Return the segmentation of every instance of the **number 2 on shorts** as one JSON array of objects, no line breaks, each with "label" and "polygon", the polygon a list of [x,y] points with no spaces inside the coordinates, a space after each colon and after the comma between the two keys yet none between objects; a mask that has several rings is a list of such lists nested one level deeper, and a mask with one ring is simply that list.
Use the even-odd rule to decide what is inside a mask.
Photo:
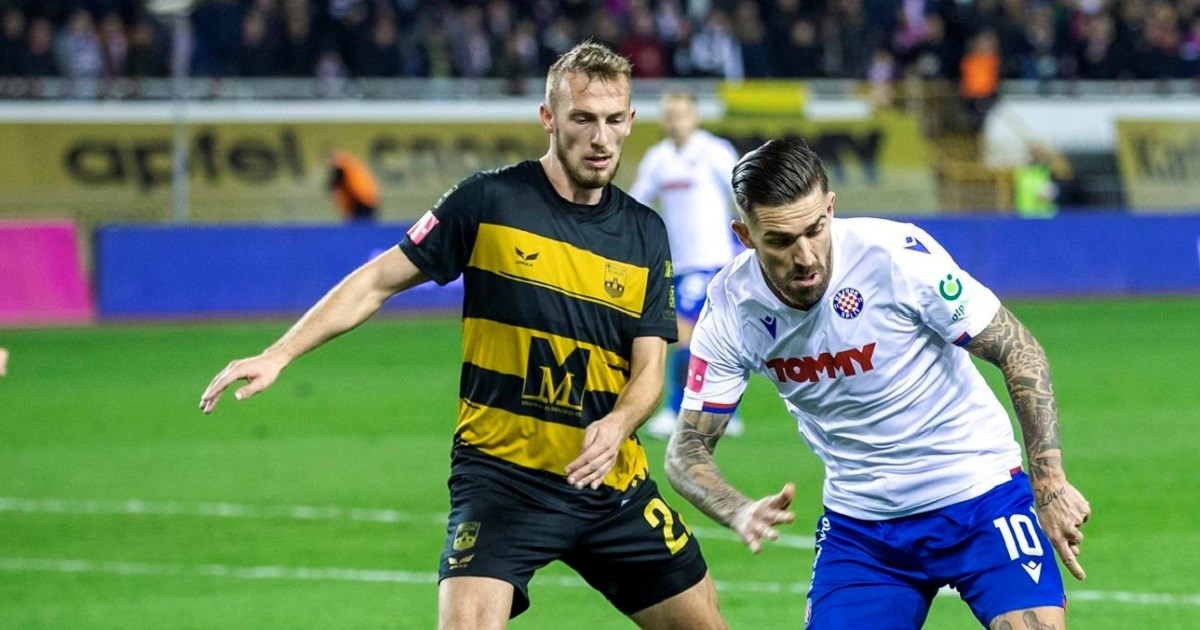
[{"label": "number 2 on shorts", "polygon": [[690,528],[681,520],[685,532],[677,538],[674,533],[674,518],[672,512],[662,499],[656,497],[647,504],[644,510],[644,517],[652,528],[656,528],[663,524],[663,533],[667,548],[673,556],[685,547],[689,540]]}]

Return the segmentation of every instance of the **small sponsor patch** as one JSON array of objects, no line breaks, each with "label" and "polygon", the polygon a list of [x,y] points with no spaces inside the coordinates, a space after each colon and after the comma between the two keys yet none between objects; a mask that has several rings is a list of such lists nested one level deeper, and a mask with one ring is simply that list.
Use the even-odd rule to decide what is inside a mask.
[{"label": "small sponsor patch", "polygon": [[425,237],[439,224],[439,221],[432,211],[428,211],[408,230],[407,235],[414,244],[420,244]]}]

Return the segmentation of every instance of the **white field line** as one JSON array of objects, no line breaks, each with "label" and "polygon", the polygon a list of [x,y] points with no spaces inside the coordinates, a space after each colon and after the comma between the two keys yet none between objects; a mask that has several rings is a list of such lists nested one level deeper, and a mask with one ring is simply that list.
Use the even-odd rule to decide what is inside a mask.
[{"label": "white field line", "polygon": [[[344,521],[387,524],[404,523],[446,523],[446,515],[406,512],[388,509],[349,508],[336,506],[275,505],[260,506],[224,502],[194,503],[171,501],[71,499],[55,498],[30,499],[26,498],[0,497],[0,512],[40,514],[153,516],[181,516],[249,519],[275,519],[309,521]],[[741,543],[739,537],[732,531],[721,528],[692,527],[702,540],[710,540]],[[796,549],[813,549],[812,538],[782,533],[772,544]]]},{"label": "white field line", "polygon": [[[233,566],[220,564],[192,565],[71,559],[15,558],[0,558],[0,572],[9,573],[101,574],[142,577],[199,577],[250,580],[319,581],[432,585],[437,583],[437,573],[378,569],[363,569],[332,567]],[[1125,604],[1157,606],[1200,606],[1200,594],[1139,593],[1116,591],[1070,591],[1067,598],[1072,602],[1109,602]],[[794,595],[804,595],[808,589],[808,583],[740,582],[716,580],[718,591]],[[588,587],[582,579],[570,576],[534,577],[534,585],[573,588]],[[955,591],[943,587],[938,596],[958,596]]]}]

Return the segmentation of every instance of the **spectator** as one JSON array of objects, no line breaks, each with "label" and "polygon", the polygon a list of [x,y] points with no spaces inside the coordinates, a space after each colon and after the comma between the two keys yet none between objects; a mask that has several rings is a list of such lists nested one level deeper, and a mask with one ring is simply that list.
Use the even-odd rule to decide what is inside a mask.
[{"label": "spectator", "polygon": [[690,52],[695,74],[699,76],[716,77],[734,80],[740,80],[744,75],[740,46],[734,38],[727,14],[721,10],[713,9],[709,13],[701,30],[692,38]]},{"label": "spectator", "polygon": [[192,71],[194,75],[205,77],[225,77],[237,75],[239,60],[239,53],[242,37],[242,15],[240,9],[233,0],[204,0],[193,10],[191,19],[194,36],[194,48],[192,60]]},{"label": "spectator", "polygon": [[993,31],[985,31],[973,37],[961,62],[960,92],[967,115],[968,125],[973,132],[980,129],[987,112],[994,101],[999,88],[1000,57],[997,37]]},{"label": "spectator", "polygon": [[18,76],[31,77],[55,77],[61,74],[53,47],[53,33],[51,24],[48,19],[39,17],[30,21],[25,53],[19,58],[17,72]]},{"label": "spectator", "polygon": [[109,13],[100,20],[99,37],[101,47],[104,76],[108,78],[120,78],[126,76],[129,44],[124,23],[119,15],[115,13]]},{"label": "spectator", "polygon": [[344,151],[333,151],[329,158],[329,178],[328,187],[331,193],[336,207],[346,221],[369,221],[374,219],[380,202],[380,191],[376,178],[365,164],[353,155]]},{"label": "spectator", "polygon": [[766,35],[766,29],[760,17],[758,5],[752,0],[742,0],[735,9],[734,28],[736,36],[740,43],[745,77],[750,78],[763,78],[776,76],[774,60]]},{"label": "spectator", "polygon": [[285,76],[302,77],[312,77],[315,73],[317,53],[311,30],[311,17],[305,2],[296,2],[299,6],[289,9],[285,22],[285,35],[283,45],[285,52],[285,59],[281,71]]},{"label": "spectator", "polygon": [[631,31],[621,40],[618,52],[632,62],[633,78],[661,78],[667,75],[670,69],[667,50],[658,37],[655,20],[648,8],[638,6],[631,15]]},{"label": "spectator", "polygon": [[88,10],[81,8],[72,11],[67,28],[59,37],[57,48],[60,66],[68,78],[78,81],[90,81],[102,78],[104,71],[103,53],[100,40],[92,16]]},{"label": "spectator", "polygon": [[153,22],[147,17],[142,17],[135,22],[130,30],[129,44],[126,59],[126,75],[133,78],[160,77],[168,76],[169,68],[169,54],[165,54],[166,47],[161,43],[161,39]]},{"label": "spectator", "polygon": [[0,13],[0,77],[11,77],[19,75],[20,58],[24,53],[25,46],[24,35],[26,22],[24,13],[18,6],[6,6]]},{"label": "spectator", "polygon": [[277,30],[269,28],[268,17],[260,10],[252,10],[243,17],[241,49],[239,56],[239,75],[246,77],[263,77],[278,76],[283,74],[282,43]]}]

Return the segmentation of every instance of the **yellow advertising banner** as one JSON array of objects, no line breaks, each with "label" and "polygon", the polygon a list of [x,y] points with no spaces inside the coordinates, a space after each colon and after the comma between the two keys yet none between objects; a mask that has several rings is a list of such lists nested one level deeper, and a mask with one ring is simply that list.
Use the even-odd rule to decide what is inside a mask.
[{"label": "yellow advertising banner", "polygon": [[[348,151],[364,159],[378,177],[383,194],[380,214],[385,221],[417,218],[450,187],[473,172],[542,156],[549,141],[532,114],[529,124],[465,122],[456,124],[299,122],[195,124],[188,128],[190,218],[199,221],[333,221],[339,219],[327,190],[326,156],[333,149]],[[171,205],[172,129],[168,124],[23,123],[0,125],[0,142],[7,159],[0,161],[0,216],[71,216],[87,223],[168,219]],[[874,213],[927,213],[935,211],[936,193],[926,145],[912,116],[892,115],[864,121],[816,122],[785,118],[727,119],[707,127],[732,141],[741,153],[782,135],[801,135],[825,158],[841,210]],[[639,120],[627,144],[616,184],[626,188],[632,183],[639,157],[662,135],[655,121]]]},{"label": "yellow advertising banner", "polygon": [[1138,213],[1155,213],[1194,212],[1200,201],[1200,120],[1127,120],[1117,122],[1117,155],[1120,174],[1130,208]]}]

